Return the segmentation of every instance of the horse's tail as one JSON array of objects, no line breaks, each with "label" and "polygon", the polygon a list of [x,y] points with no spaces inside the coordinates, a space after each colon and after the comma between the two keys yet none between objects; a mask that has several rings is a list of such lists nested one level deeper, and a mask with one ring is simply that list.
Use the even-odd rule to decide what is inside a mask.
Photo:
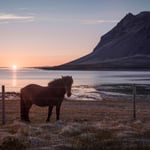
[{"label": "horse's tail", "polygon": [[21,120],[25,120],[25,104],[23,99],[22,92],[20,92],[20,116]]}]

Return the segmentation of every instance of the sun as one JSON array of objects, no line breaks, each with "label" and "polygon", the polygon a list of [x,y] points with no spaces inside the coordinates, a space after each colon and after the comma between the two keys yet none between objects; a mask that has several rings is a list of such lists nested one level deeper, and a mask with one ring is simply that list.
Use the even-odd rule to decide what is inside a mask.
[{"label": "sun", "polygon": [[15,65],[12,65],[12,70],[17,70],[17,65],[13,64]]}]

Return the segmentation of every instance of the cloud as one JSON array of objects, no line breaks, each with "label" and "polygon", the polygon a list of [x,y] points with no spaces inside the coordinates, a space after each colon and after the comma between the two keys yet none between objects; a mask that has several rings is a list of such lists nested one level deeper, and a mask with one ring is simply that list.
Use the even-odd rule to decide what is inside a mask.
[{"label": "cloud", "polygon": [[0,14],[0,21],[28,21],[26,22],[30,21],[34,21],[35,17],[33,16],[22,16],[14,14]]},{"label": "cloud", "polygon": [[104,20],[98,19],[100,20],[82,20],[81,23],[86,24],[94,24],[107,23],[116,23],[120,21],[118,20]]},{"label": "cloud", "polygon": [[97,19],[93,20],[92,19],[90,20],[77,19],[69,18],[62,18],[54,17],[56,18],[48,17],[44,17],[40,18],[41,17],[37,18],[36,19],[36,20],[44,22],[55,23],[67,23],[76,24],[91,25],[99,24],[104,23],[116,23],[120,21],[118,20],[99,20],[101,19],[97,20],[99,19],[95,20]]},{"label": "cloud", "polygon": [[22,15],[12,14],[4,13],[0,13],[0,23],[4,23],[17,22],[36,22],[34,21],[39,22],[37,21],[44,22],[49,22],[54,23],[52,22],[59,23],[75,23],[84,24],[91,25],[105,23],[116,23],[120,21],[118,20],[105,20],[99,19],[91,20],[93,19],[85,20],[81,20],[69,18],[52,18],[44,16],[45,17],[34,17],[37,15],[33,13],[31,14],[30,12],[30,15]]}]

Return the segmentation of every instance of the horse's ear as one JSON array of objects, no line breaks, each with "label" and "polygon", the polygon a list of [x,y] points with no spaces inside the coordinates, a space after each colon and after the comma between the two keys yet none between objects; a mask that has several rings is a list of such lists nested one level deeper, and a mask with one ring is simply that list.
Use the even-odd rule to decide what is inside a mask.
[{"label": "horse's ear", "polygon": [[61,76],[62,78],[64,77],[62,76]]}]

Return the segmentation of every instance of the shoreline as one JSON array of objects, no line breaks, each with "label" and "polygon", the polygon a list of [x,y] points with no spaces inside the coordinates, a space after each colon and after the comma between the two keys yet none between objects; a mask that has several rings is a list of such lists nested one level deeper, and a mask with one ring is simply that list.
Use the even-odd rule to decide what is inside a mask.
[{"label": "shoreline", "polygon": [[[69,98],[65,97],[65,99],[72,101],[82,100],[85,101],[99,101],[107,99],[113,100],[112,99],[120,99],[132,100],[133,98],[133,86],[136,87],[136,98],[137,100],[141,99],[146,100],[150,99],[150,84],[121,84],[117,83],[119,84],[104,84],[91,87],[84,86],[78,87],[75,86],[72,92],[72,96]],[[20,94],[19,92],[11,91],[7,91],[9,92],[5,92],[5,99],[7,100],[11,100],[15,99],[19,100],[20,98]],[[0,99],[2,98],[2,94],[0,91]]]}]

